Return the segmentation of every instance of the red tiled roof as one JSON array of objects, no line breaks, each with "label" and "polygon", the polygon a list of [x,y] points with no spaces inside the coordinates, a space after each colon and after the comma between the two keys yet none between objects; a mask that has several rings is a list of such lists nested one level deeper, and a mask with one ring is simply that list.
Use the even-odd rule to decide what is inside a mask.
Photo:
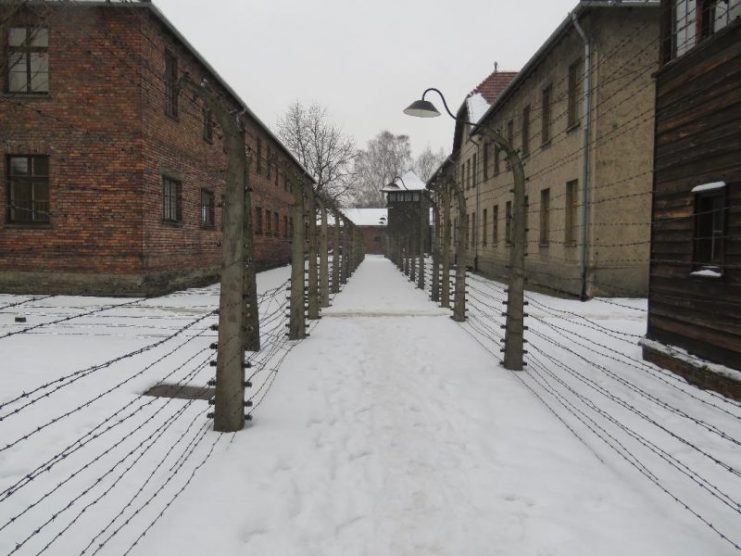
[{"label": "red tiled roof", "polygon": [[494,103],[499,96],[516,76],[518,72],[505,71],[505,72],[495,70],[474,89],[470,94],[480,93],[487,101],[490,105]]}]

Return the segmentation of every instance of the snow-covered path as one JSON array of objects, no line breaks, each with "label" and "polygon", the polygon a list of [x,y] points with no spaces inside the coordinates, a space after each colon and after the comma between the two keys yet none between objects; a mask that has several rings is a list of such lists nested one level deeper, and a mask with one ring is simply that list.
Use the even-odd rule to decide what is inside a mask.
[{"label": "snow-covered path", "polygon": [[732,554],[733,550],[698,530],[689,517],[654,493],[622,467],[604,463],[543,406],[514,373],[503,370],[493,356],[416,289],[387,260],[369,256],[311,334],[288,355],[264,404],[256,412],[253,426],[222,445],[139,548],[142,554],[395,555],[513,555]]}]

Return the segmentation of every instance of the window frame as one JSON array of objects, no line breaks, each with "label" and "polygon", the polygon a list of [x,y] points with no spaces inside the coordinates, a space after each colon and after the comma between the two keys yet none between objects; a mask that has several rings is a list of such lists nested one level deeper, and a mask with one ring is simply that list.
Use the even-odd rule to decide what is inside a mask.
[{"label": "window frame", "polygon": [[[38,27],[23,25],[17,25],[7,27],[5,45],[5,59],[7,66],[5,73],[5,84],[4,93],[11,95],[27,95],[48,96],[50,92],[51,79],[49,49],[50,31],[48,27]],[[45,55],[46,59],[46,90],[33,90],[32,54]],[[10,63],[11,57],[15,54],[22,54],[25,67],[25,90],[11,90],[11,72],[15,65]],[[25,37],[22,45],[10,45],[10,39],[12,30],[24,29]],[[46,46],[32,46],[30,43],[39,31],[46,31]]]},{"label": "window frame", "polygon": [[579,79],[580,71],[579,67],[583,67],[583,61],[581,57],[577,57],[575,61],[570,64],[568,70],[567,95],[567,131],[577,128],[581,123],[581,116],[580,111],[582,102],[583,90],[583,79]]},{"label": "window frame", "polygon": [[177,88],[178,76],[178,59],[175,53],[170,49],[166,47],[164,56],[165,64],[164,75],[165,91],[165,104],[164,111],[167,116],[175,120],[179,120],[179,93]]},{"label": "window frame", "polygon": [[507,246],[512,246],[512,231],[513,222],[512,205],[512,201],[506,201],[505,206],[505,242]]},{"label": "window frame", "polygon": [[549,247],[550,243],[550,188],[541,189],[540,211],[539,247]]},{"label": "window frame", "polygon": [[484,207],[482,214],[481,222],[482,228],[482,239],[481,243],[483,247],[487,247],[488,235],[488,210]]},{"label": "window frame", "polygon": [[254,235],[263,235],[263,210],[260,206],[255,206]]},{"label": "window frame", "polygon": [[[705,270],[713,270],[722,274],[726,256],[728,219],[726,214],[728,207],[727,184],[721,187],[705,191],[693,192],[693,230],[692,253],[692,271]],[[709,239],[711,245],[710,249],[711,253],[716,250],[716,232],[720,233],[717,243],[717,249],[719,253],[717,259],[701,260],[699,244]],[[720,207],[711,211],[700,211],[700,203],[704,200],[711,200],[713,199],[720,200]],[[699,220],[711,220],[711,236],[699,236],[704,227]],[[714,217],[717,212],[720,222],[720,230],[716,230],[716,223]]]},{"label": "window frame", "polygon": [[541,96],[542,109],[541,136],[541,147],[551,144],[552,118],[552,99],[553,87],[550,83],[542,89]]},{"label": "window frame", "polygon": [[213,142],[213,130],[214,126],[213,115],[212,111],[210,109],[203,107],[203,132],[202,136],[205,142],[212,144]]},{"label": "window frame", "polygon": [[564,246],[569,247],[576,247],[578,243],[578,237],[577,228],[578,222],[579,180],[571,180],[565,183],[564,208]]},{"label": "window frame", "polygon": [[[51,224],[50,211],[51,194],[50,189],[50,157],[46,155],[11,154],[6,156],[6,178],[7,184],[6,201],[7,205],[6,214],[6,223],[14,226],[47,226]],[[16,189],[22,183],[30,189],[29,200],[30,204],[29,208],[18,206],[14,200],[18,195]],[[25,159],[29,170],[27,175],[13,175],[13,159]],[[45,159],[46,175],[35,174],[36,159]],[[36,185],[43,185],[45,189],[45,200],[36,200]],[[20,210],[22,212],[31,212],[30,219],[19,219],[15,216],[15,212]],[[46,204],[45,210],[36,204]]]},{"label": "window frame", "polygon": [[530,121],[531,105],[529,104],[523,107],[522,114],[522,124],[521,128],[522,138],[522,145],[521,152],[523,158],[527,158],[530,153]]},{"label": "window frame", "polygon": [[[162,175],[162,222],[169,224],[182,224],[183,220],[182,211],[182,181],[167,175]],[[174,192],[171,190],[174,186]]]},{"label": "window frame", "polygon": [[206,188],[201,188],[201,211],[200,227],[208,229],[213,229],[216,227],[215,218],[215,195],[213,190]]}]

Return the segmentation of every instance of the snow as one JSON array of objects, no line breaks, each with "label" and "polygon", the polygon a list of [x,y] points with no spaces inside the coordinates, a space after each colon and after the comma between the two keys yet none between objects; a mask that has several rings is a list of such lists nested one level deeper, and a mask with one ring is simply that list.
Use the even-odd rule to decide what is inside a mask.
[{"label": "snow", "polygon": [[696,186],[690,191],[693,193],[699,193],[713,190],[720,189],[726,186],[726,182],[721,181],[717,182],[708,183]]},{"label": "snow", "polygon": [[466,100],[468,110],[469,120],[472,123],[478,123],[480,119],[484,116],[491,106],[485,98],[479,91],[470,95]]},{"label": "snow", "polygon": [[[386,208],[343,208],[341,212],[357,226],[385,226],[388,218],[388,212]],[[381,223],[381,219],[383,219],[383,223]]]},{"label": "snow", "polygon": [[[218,287],[199,288],[1,338],[0,417],[16,406],[3,406],[19,392],[161,340],[196,319],[204,319],[163,345],[94,373],[0,423],[0,448],[113,386],[174,350],[152,369],[0,454],[0,492],[21,481],[40,463],[84,435],[123,404],[150,404],[111,432],[102,434],[6,499],[0,493],[0,553],[7,554],[49,518],[56,516],[15,553],[34,555],[74,520],[47,553],[68,554],[93,554],[98,544],[111,537],[99,553],[152,555],[251,554],[291,555],[420,554],[522,555],[733,554],[734,548],[663,492],[560,405],[543,384],[581,409],[621,443],[616,450],[641,462],[660,483],[738,544],[738,515],[601,415],[599,409],[656,444],[733,500],[741,499],[739,478],[587,384],[593,383],[720,461],[741,465],[738,445],[667,408],[676,408],[734,439],[741,437],[739,406],[641,361],[638,341],[646,330],[645,300],[599,299],[584,303],[528,293],[528,370],[511,372],[498,365],[503,285],[473,276],[469,277],[469,320],[461,326],[381,257],[368,257],[303,342],[283,340],[286,268],[259,274],[262,322],[273,323],[263,332],[264,352],[250,355],[256,374],[253,392],[261,390],[251,427],[233,436],[209,431],[206,402],[139,397],[140,393],[172,371],[171,383],[192,374],[192,385],[202,386],[214,372],[197,364],[209,360]],[[125,301],[118,299],[55,297],[2,309],[27,297],[0,295],[0,338],[4,333]],[[11,524],[9,520],[78,470],[78,474]],[[638,389],[632,389],[594,367],[600,364]],[[19,311],[30,317],[26,325],[12,322]],[[594,401],[594,408],[579,404],[577,394]],[[558,363],[585,377],[582,382],[560,368]],[[561,386],[546,371],[562,379],[576,394]],[[649,400],[641,391],[661,399],[666,407]],[[68,509],[64,507],[86,489],[90,490]],[[135,455],[114,467],[132,449]]]},{"label": "snow", "polygon": [[741,371],[708,361],[691,354],[684,349],[677,346],[667,345],[648,339],[641,339],[640,344],[656,351],[688,363],[693,366],[720,375],[730,378],[737,381],[741,381]]},{"label": "snow", "polygon": [[706,267],[701,269],[694,271],[689,274],[692,276],[701,277],[718,278],[722,277],[722,273],[715,268]]},{"label": "snow", "polygon": [[392,192],[401,190],[418,191],[426,189],[426,185],[424,181],[419,178],[414,172],[410,170],[404,173],[401,177],[402,181],[396,180],[388,187],[381,190],[385,192]]}]

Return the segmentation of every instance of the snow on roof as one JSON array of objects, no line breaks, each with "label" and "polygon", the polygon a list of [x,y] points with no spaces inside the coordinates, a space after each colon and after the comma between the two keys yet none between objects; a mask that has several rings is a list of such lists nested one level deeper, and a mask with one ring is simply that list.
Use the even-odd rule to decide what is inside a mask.
[{"label": "snow on roof", "polygon": [[386,226],[388,218],[388,210],[385,208],[343,208],[342,211],[348,219],[349,218],[356,226]]},{"label": "snow on roof", "polygon": [[487,112],[490,107],[489,103],[483,95],[479,92],[475,92],[469,96],[466,100],[468,110],[469,120],[474,123],[477,123],[483,115]]},{"label": "snow on roof", "polygon": [[423,190],[426,188],[426,184],[411,170],[404,173],[401,177],[401,181],[395,179],[394,183],[381,190],[384,192],[391,192],[401,190],[411,190],[409,191]]},{"label": "snow on roof", "polygon": [[690,191],[693,193],[697,193],[719,189],[726,187],[726,182],[722,181],[716,182],[708,183],[696,186]]},{"label": "snow on roof", "polygon": [[[388,212],[386,208],[342,208],[340,212],[357,226],[386,226],[388,219]],[[328,216],[328,226],[334,226],[334,218],[331,212]],[[319,218],[316,223],[320,223]]]}]

